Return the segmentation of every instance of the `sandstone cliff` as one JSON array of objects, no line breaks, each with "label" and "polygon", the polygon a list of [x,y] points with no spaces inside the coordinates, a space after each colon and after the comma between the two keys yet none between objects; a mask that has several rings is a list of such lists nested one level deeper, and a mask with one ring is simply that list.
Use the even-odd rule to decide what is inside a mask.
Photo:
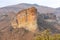
[{"label": "sandstone cliff", "polygon": [[25,29],[33,32],[37,30],[37,9],[34,7],[30,7],[32,8],[25,9],[21,11],[16,14],[16,17],[13,18],[11,24],[13,28],[25,28]]}]

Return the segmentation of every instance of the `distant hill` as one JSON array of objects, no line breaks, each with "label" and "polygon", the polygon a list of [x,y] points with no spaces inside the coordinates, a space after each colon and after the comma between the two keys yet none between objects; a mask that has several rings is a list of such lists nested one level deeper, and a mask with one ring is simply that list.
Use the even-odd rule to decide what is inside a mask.
[{"label": "distant hill", "polygon": [[0,9],[0,14],[7,14],[11,12],[15,12],[16,13],[21,10],[24,9],[28,8],[33,6],[37,8],[39,13],[54,13],[58,16],[59,16],[60,10],[60,8],[53,8],[45,6],[43,6],[36,4],[32,4],[22,3],[20,4],[8,6],[1,8]]},{"label": "distant hill", "polygon": [[0,9],[0,14],[8,13],[14,11],[12,12],[17,12],[23,9],[25,9],[33,6],[37,8],[39,13],[54,13],[55,9],[53,8],[48,7],[44,6],[36,5],[38,4],[32,4],[23,3],[15,5],[14,5],[1,8]]}]

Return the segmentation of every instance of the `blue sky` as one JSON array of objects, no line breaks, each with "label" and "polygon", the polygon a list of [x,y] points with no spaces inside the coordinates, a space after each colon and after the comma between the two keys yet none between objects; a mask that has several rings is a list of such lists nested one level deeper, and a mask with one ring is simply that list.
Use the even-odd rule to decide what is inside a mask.
[{"label": "blue sky", "polygon": [[60,7],[60,0],[0,0],[0,7],[3,7],[11,5],[15,5],[21,3],[25,3],[36,4],[46,6],[55,8]]}]

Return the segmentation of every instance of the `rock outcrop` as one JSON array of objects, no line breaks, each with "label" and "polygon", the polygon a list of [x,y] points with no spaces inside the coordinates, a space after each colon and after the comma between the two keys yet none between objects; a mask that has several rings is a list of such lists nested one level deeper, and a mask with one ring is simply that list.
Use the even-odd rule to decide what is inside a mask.
[{"label": "rock outcrop", "polygon": [[33,32],[37,30],[37,9],[34,7],[30,7],[32,8],[25,9],[17,13],[16,15],[12,20],[11,24],[13,28],[25,28],[25,29]]}]

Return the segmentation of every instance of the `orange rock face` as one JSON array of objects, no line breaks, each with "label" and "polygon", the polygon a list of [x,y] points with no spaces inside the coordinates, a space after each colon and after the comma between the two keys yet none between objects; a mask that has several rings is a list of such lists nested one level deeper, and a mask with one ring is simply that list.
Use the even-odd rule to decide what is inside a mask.
[{"label": "orange rock face", "polygon": [[30,31],[35,31],[37,28],[37,17],[36,19],[37,15],[37,9],[34,7],[30,7],[32,8],[25,9],[21,11],[16,14],[16,18],[15,19],[17,20],[14,21],[13,19],[14,23],[13,21],[12,23],[13,28],[24,28]]}]

